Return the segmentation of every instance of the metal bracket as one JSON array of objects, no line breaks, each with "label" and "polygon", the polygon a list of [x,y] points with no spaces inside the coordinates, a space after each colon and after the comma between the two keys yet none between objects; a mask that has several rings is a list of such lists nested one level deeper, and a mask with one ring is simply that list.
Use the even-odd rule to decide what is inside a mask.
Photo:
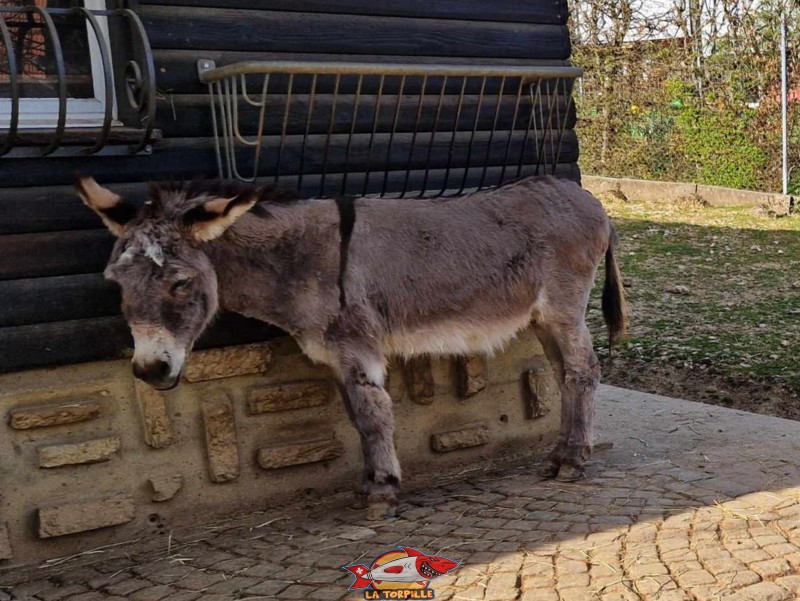
[{"label": "metal bracket", "polygon": [[197,63],[197,67],[198,75],[200,75],[205,72],[216,68],[216,64],[214,60],[208,59],[198,59]]}]

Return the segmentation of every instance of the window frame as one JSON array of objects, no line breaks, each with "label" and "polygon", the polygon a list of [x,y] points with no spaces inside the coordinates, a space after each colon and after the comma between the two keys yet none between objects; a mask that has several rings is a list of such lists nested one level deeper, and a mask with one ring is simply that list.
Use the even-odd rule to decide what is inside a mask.
[{"label": "window frame", "polygon": [[[77,128],[100,127],[104,123],[106,107],[105,99],[106,95],[104,72],[104,67],[99,44],[92,27],[87,24],[87,32],[94,98],[67,98],[65,128]],[[19,97],[19,111],[18,130],[57,127],[60,100],[56,98],[33,98]],[[0,98],[0,128],[9,127],[12,113],[12,98]],[[101,15],[95,15],[103,37],[101,42],[107,44],[109,39],[108,18]],[[83,0],[83,6],[89,10],[106,11],[106,0]],[[112,83],[112,126],[121,124],[117,119],[117,105],[116,94]]]}]

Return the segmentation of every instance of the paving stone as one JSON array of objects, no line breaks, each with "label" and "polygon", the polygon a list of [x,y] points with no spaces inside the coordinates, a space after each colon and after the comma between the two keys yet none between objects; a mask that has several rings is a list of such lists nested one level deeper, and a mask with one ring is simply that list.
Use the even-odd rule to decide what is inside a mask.
[{"label": "paving stone", "polygon": [[755,563],[772,559],[772,556],[760,549],[748,549],[740,550],[736,549],[731,551],[735,557],[746,564],[750,565]]},{"label": "paving stone", "polygon": [[236,594],[258,584],[258,579],[239,576],[234,576],[236,577],[229,578],[217,583],[207,588],[205,592],[207,594]]},{"label": "paving stone", "polygon": [[151,499],[156,502],[162,502],[167,501],[173,498],[181,488],[183,484],[183,476],[179,474],[166,475],[154,476],[148,480],[152,489]]},{"label": "paving stone", "polygon": [[37,449],[39,468],[55,468],[64,466],[103,462],[108,461],[120,450],[121,442],[118,437],[108,437],[78,443],[44,446]]},{"label": "paving stone", "polygon": [[105,601],[109,598],[105,594],[95,591],[93,592],[81,592],[67,597],[62,601]]},{"label": "paving stone", "polygon": [[774,582],[783,588],[794,594],[796,599],[800,591],[800,575],[792,575],[790,576],[785,576],[775,579]]},{"label": "paving stone", "polygon": [[243,345],[193,352],[187,361],[184,376],[187,381],[193,382],[266,372],[272,362],[272,351],[270,345],[266,343]]},{"label": "paving stone", "polygon": [[233,406],[227,395],[216,391],[204,399],[201,405],[201,410],[205,435],[209,474],[212,482],[221,483],[236,479],[239,475],[239,454]]},{"label": "paving stone", "polygon": [[716,582],[716,580],[712,574],[705,570],[701,569],[697,569],[675,574],[675,579],[682,588],[690,589],[697,586],[708,585]]},{"label": "paving stone", "polygon": [[276,595],[280,599],[306,599],[314,592],[315,588],[303,585],[293,584]]},{"label": "paving stone", "polygon": [[154,448],[166,448],[172,444],[174,437],[172,422],[167,409],[167,401],[163,394],[136,378],[135,388],[140,417],[142,421],[143,435],[145,443]]},{"label": "paving stone", "polygon": [[791,567],[788,562],[782,559],[771,559],[764,561],[757,562],[749,564],[749,568],[760,575],[763,579],[773,579],[779,576],[785,575],[791,571]]},{"label": "paving stone", "polygon": [[120,582],[113,582],[104,588],[111,595],[127,596],[136,591],[144,588],[150,586],[150,583],[146,580],[134,578],[129,578]]},{"label": "paving stone", "polygon": [[87,592],[88,590],[85,586],[78,584],[66,584],[66,585],[53,588],[37,593],[37,597],[42,601],[60,601],[72,596],[81,594]]},{"label": "paving stone", "polygon": [[65,504],[53,507],[42,507],[37,510],[38,520],[38,534],[40,538],[47,538],[82,532],[126,523],[132,520],[135,514],[134,500],[128,495],[116,495],[104,499]]},{"label": "paving stone", "polygon": [[740,589],[738,592],[742,599],[753,601],[784,601],[790,598],[790,593],[773,582],[762,582]]},{"label": "paving stone", "polygon": [[265,580],[249,588],[245,592],[247,595],[254,596],[262,595],[267,596],[274,596],[281,592],[290,586],[291,582],[276,580]]},{"label": "paving stone", "polygon": [[224,579],[223,574],[213,573],[209,573],[198,571],[174,583],[175,586],[179,588],[197,591],[203,591]]},{"label": "paving stone", "polygon": [[165,585],[158,585],[140,589],[130,595],[130,601],[159,601],[177,592],[175,588]]},{"label": "paving stone", "polygon": [[559,601],[559,594],[554,590],[530,590],[522,592],[519,601]]},{"label": "paving stone", "polygon": [[340,457],[344,452],[344,445],[335,438],[331,438],[291,444],[265,447],[258,450],[257,457],[258,465],[264,469],[269,470],[325,461]]},{"label": "paving stone", "polygon": [[201,598],[201,593],[194,592],[188,591],[183,591],[171,595],[161,600],[164,601],[195,601]]},{"label": "paving stone", "polygon": [[88,400],[76,399],[61,404],[15,409],[9,412],[9,424],[12,428],[20,430],[46,427],[76,423],[97,418],[101,414],[102,400]]}]

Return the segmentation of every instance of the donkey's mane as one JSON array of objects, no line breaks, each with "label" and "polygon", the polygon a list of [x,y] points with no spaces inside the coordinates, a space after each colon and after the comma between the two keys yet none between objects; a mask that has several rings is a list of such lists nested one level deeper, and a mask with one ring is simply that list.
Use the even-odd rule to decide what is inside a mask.
[{"label": "donkey's mane", "polygon": [[181,206],[190,203],[193,199],[214,197],[227,198],[232,198],[255,192],[258,196],[257,204],[286,204],[298,201],[304,198],[297,190],[289,187],[272,184],[257,186],[232,180],[188,180],[182,181],[150,182],[148,188],[148,198],[157,208],[164,208],[177,205]]}]

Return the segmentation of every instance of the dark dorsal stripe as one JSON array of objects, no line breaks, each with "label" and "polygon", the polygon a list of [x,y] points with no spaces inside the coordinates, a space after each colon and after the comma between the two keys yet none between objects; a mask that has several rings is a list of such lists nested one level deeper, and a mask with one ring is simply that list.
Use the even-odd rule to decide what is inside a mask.
[{"label": "dark dorsal stripe", "polygon": [[344,285],[344,280],[347,267],[349,246],[353,231],[356,217],[355,206],[355,199],[351,197],[337,197],[335,200],[339,213],[340,239],[340,264],[338,278],[338,282],[340,297],[340,308],[346,307],[346,297]]}]

